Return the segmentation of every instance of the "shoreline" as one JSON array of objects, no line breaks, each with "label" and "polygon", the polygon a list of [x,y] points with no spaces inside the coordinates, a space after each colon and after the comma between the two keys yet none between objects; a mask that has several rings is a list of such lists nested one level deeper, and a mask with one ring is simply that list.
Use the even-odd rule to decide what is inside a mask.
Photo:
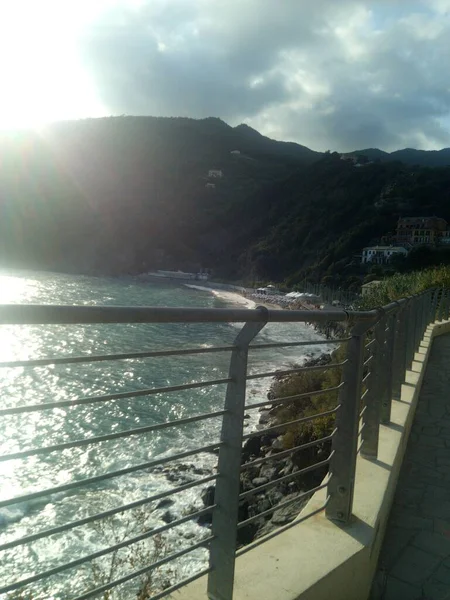
[{"label": "shoreline", "polygon": [[[263,431],[277,425],[277,415],[281,406],[275,402],[275,388],[281,381],[287,382],[294,379],[292,375],[274,376],[258,400],[267,401],[266,405],[258,409],[254,418],[249,419],[248,411],[251,404],[247,404],[244,426],[245,431],[252,434],[242,445],[241,464],[245,465],[261,458],[268,459],[260,466],[243,468],[240,479],[240,493],[255,491],[239,503],[239,520],[243,521],[251,517],[255,517],[270,509],[274,509],[270,515],[263,515],[254,522],[238,530],[237,547],[243,546],[261,537],[294,520],[309,499],[303,497],[295,501],[297,496],[315,487],[326,476],[326,467],[295,477],[295,473],[305,467],[305,459],[308,465],[320,461],[325,449],[319,448],[308,454],[294,451],[286,457],[278,459],[277,454],[286,449],[284,437],[287,431],[286,427],[281,426],[279,431]],[[209,292],[220,299],[234,304],[245,305],[250,309],[260,305],[272,310],[289,310],[288,307],[262,301],[257,303],[251,298],[238,293],[204,286],[185,284],[190,288]],[[315,356],[302,356],[300,362],[293,362],[297,365],[310,366],[326,364],[332,360],[331,350],[322,350]],[[214,504],[215,485],[203,489],[200,496],[204,506],[208,507]],[[211,515],[207,517],[200,519],[198,524],[204,527],[211,527]],[[320,339],[326,339],[327,335],[322,331],[318,331],[310,325]],[[277,509],[278,505],[290,500],[289,506]],[[280,483],[276,481],[287,475],[293,475]],[[283,371],[283,364],[279,364],[275,369]],[[264,490],[258,491],[259,486],[266,486]]]}]

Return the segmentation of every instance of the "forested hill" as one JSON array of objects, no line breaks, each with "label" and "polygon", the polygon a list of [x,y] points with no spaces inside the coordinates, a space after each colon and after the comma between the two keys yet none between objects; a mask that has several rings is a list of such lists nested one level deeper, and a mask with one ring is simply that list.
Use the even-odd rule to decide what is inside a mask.
[{"label": "forested hill", "polygon": [[301,145],[270,140],[244,124],[234,128],[215,118],[197,120],[180,118],[118,117],[55,124],[39,132],[1,133],[0,139],[0,265],[97,274],[137,273],[160,267],[190,269],[209,266],[221,277],[259,277],[281,280],[289,276],[292,281],[312,272],[322,276],[335,268],[344,268],[353,254],[375,237],[393,227],[399,214],[437,214],[450,220],[450,168],[436,169],[406,166],[399,162],[378,162],[357,168],[334,153],[319,154]]}]

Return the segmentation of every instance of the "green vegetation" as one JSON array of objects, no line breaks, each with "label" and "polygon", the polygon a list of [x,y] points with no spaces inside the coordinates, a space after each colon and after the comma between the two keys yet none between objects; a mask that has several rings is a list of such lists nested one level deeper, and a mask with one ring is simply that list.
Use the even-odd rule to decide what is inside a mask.
[{"label": "green vegetation", "polygon": [[[379,285],[375,286],[370,294],[362,297],[358,309],[371,309],[408,296],[420,293],[431,288],[450,287],[450,266],[440,266],[413,273],[403,274],[397,274],[382,280]],[[338,386],[341,380],[341,368],[321,371],[306,371],[287,376],[276,381],[272,388],[274,398],[282,398],[302,394],[306,394]],[[325,412],[333,409],[338,404],[338,392],[334,391],[315,396],[306,397],[298,400],[290,402],[275,411],[275,422],[283,423]],[[292,448],[329,435],[334,428],[335,418],[333,414],[304,423],[300,423],[290,426],[284,430],[283,441],[286,448]],[[301,466],[306,466],[318,460],[317,454],[320,448],[312,448],[301,452],[299,460]],[[345,345],[341,345],[332,356],[331,363],[341,362],[345,356]]]},{"label": "green vegetation", "polygon": [[[337,387],[341,380],[342,368],[334,368],[317,371],[305,371],[284,377],[276,381],[272,387],[272,392],[275,398],[286,398],[294,395],[310,393]],[[333,391],[300,399],[282,405],[276,411],[276,422],[283,423],[329,411],[336,407],[338,403],[338,391]],[[288,427],[283,435],[283,443],[286,448],[291,448],[327,436],[333,431],[336,416],[333,414],[303,423],[296,424]],[[300,458],[302,466],[306,466],[315,460],[319,448],[315,447],[301,452]],[[342,362],[345,352],[345,347],[341,346],[332,355],[331,363]]]},{"label": "green vegetation", "polygon": [[362,309],[369,309],[387,304],[404,297],[420,293],[430,288],[443,287],[450,287],[450,266],[444,265],[442,266],[430,268],[420,271],[404,274],[399,273],[384,279],[378,285],[371,288],[370,294],[365,295],[361,299],[359,307]]},{"label": "green vegetation", "polygon": [[[60,123],[48,127],[44,135],[28,132],[0,134],[0,266],[34,268],[97,274],[140,273],[156,268],[212,268],[216,277],[227,280],[272,281],[292,287],[305,280],[355,290],[365,273],[358,256],[362,248],[395,228],[398,216],[437,215],[450,220],[450,167],[409,166],[393,160],[398,154],[369,156],[381,160],[357,168],[334,152],[320,154],[299,145],[270,140],[247,126],[231,127],[219,119],[177,119],[142,117],[120,117]],[[402,265],[392,265],[397,270],[410,270],[447,261],[442,253],[417,253]],[[446,153],[418,153],[407,151],[401,155],[407,163],[412,153],[420,164],[445,162]],[[209,169],[222,169],[222,178],[208,178]]]}]

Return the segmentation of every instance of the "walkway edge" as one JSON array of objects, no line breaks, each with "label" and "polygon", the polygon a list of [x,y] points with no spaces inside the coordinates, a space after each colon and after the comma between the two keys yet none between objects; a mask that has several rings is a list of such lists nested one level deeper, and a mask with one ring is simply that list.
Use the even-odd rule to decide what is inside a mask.
[{"label": "walkway edge", "polygon": [[[330,522],[322,512],[304,521],[299,522],[289,529],[260,545],[256,541],[252,550],[237,559],[236,566],[234,600],[352,600],[364,600],[368,598],[394,494],[433,340],[437,336],[450,332],[450,321],[432,323],[427,329],[410,371],[407,370],[399,401],[392,400],[391,424],[380,426],[379,456],[375,462],[358,456],[352,524],[344,528]],[[206,600],[206,576],[174,593],[171,597],[178,600]],[[322,506],[326,499],[326,488],[315,494],[299,516],[306,515]]]}]

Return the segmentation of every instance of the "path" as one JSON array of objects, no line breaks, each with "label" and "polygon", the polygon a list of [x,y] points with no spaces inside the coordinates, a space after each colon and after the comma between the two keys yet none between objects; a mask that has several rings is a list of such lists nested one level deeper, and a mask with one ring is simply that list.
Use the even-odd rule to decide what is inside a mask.
[{"label": "path", "polygon": [[434,340],[401,472],[372,590],[371,600],[450,600],[450,334],[438,337]]}]

